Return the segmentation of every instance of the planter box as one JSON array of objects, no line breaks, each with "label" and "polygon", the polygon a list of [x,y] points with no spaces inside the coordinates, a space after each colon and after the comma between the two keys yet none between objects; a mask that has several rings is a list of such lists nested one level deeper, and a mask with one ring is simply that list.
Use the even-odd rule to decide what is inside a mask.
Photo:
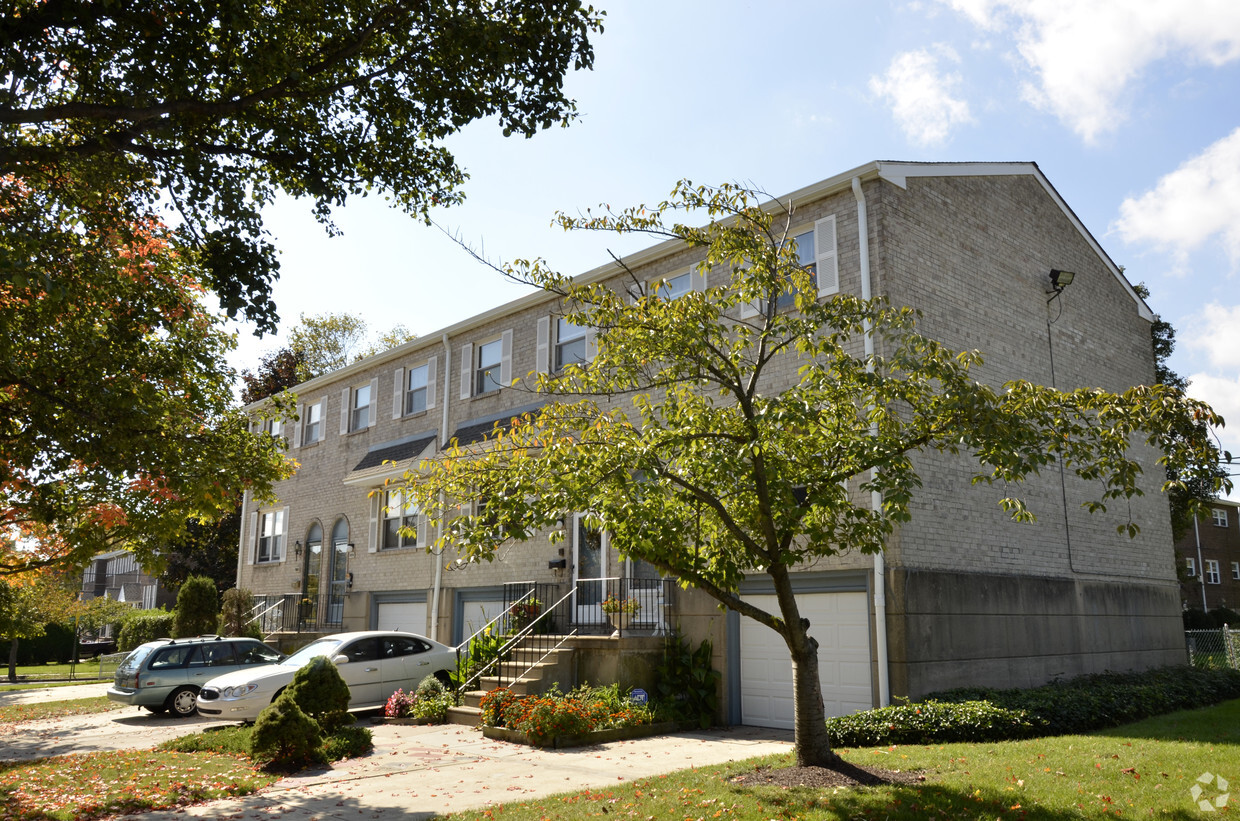
[{"label": "planter box", "polygon": [[681,727],[676,721],[598,731],[576,736],[559,736],[540,744],[533,741],[526,734],[505,728],[482,726],[484,737],[495,740],[501,740],[533,746],[559,749],[571,747],[584,746],[651,736],[673,732]]},{"label": "planter box", "polygon": [[379,724],[406,725],[416,726],[440,724],[444,722],[435,719],[425,718],[413,718],[409,717],[401,718],[396,718],[382,717],[373,720]]}]

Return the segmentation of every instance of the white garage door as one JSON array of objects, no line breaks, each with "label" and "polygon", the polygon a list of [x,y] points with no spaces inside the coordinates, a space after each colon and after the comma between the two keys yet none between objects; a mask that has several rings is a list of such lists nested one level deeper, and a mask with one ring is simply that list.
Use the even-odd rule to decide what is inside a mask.
[{"label": "white garage door", "polygon": [[377,630],[392,630],[410,632],[422,635],[426,633],[427,625],[427,606],[425,602],[410,602],[390,603],[378,603]]},{"label": "white garage door", "polygon": [[[838,716],[872,708],[870,641],[866,594],[862,592],[798,594],[797,599],[802,615],[810,621],[810,635],[818,641],[819,670],[826,716]],[[743,616],[740,621],[740,677],[742,723],[751,725],[791,729],[794,725],[794,697],[791,660],[784,640],[769,628]],[[778,613],[778,605],[774,595],[744,597],[767,612]]]}]

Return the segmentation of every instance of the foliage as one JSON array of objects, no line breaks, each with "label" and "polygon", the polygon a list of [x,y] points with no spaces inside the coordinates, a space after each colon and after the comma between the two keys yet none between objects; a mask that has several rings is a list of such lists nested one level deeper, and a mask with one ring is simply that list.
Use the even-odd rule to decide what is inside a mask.
[{"label": "foliage", "polygon": [[241,398],[243,403],[248,404],[274,395],[307,379],[306,353],[302,350],[295,350],[289,347],[283,347],[262,357],[257,371],[243,370],[240,375],[242,383]]},{"label": "foliage", "polygon": [[31,762],[9,762],[0,773],[0,815],[12,821],[76,821],[84,819],[145,816],[157,810],[169,810],[233,796],[249,795],[272,783],[276,778],[256,772],[247,758],[224,754],[191,754],[155,750],[121,750],[52,757]]},{"label": "foliage", "polygon": [[[76,227],[59,236],[55,225],[41,226],[31,247],[14,248],[14,222],[55,220],[54,203],[0,171],[0,271],[0,531],[23,541],[23,551],[0,551],[0,574],[41,566],[80,567],[96,554],[124,547],[133,550],[146,570],[159,571],[163,547],[181,541],[189,518],[211,520],[232,509],[243,488],[264,499],[289,470],[273,439],[251,436],[247,418],[236,408],[226,354],[235,344],[218,317],[203,309],[193,261],[173,250],[167,229],[152,220],[95,231]],[[72,196],[110,214],[113,203],[88,185]],[[31,268],[16,274],[11,267],[20,258]]]},{"label": "foliage", "polygon": [[217,627],[219,609],[219,595],[214,580],[203,576],[190,576],[179,590],[174,612],[172,631],[174,638],[180,638],[211,634]]},{"label": "foliage", "polygon": [[491,691],[481,700],[481,724],[488,726],[504,727],[525,734],[534,745],[552,744],[557,737],[577,736],[596,731],[649,724],[653,714],[647,707],[628,703],[628,691],[622,691],[617,684],[599,688],[584,684],[565,695],[555,686],[543,695],[517,696],[504,687]]},{"label": "foliage", "polygon": [[[97,231],[110,212],[129,222],[162,204],[175,210],[181,224],[176,237],[185,255],[195,257],[229,317],[243,314],[264,331],[275,330],[276,315],[268,294],[278,266],[260,214],[279,191],[314,200],[314,216],[334,232],[329,214],[351,196],[381,194],[409,214],[424,215],[432,204],[456,204],[464,177],[443,140],[473,120],[492,118],[504,132],[526,136],[575,118],[575,104],[562,93],[565,73],[593,66],[589,34],[601,30],[601,15],[577,2],[449,4],[400,4],[366,0],[346,7],[254,2],[190,4],[171,14],[160,3],[140,0],[83,13],[74,5],[27,3],[0,19],[0,68],[8,93],[0,104],[0,170],[49,195],[47,223],[57,237]],[[28,217],[9,226],[9,246],[20,252],[45,240],[39,221]],[[46,266],[23,271],[16,264],[32,256],[12,252],[0,282],[42,275]],[[78,199],[56,189],[66,178],[81,189]],[[102,200],[108,208],[82,216],[83,206]]]},{"label": "foliage", "polygon": [[1240,697],[1240,671],[1229,669],[1201,669],[1189,667],[1169,667],[1143,672],[1094,674],[1024,690],[999,690],[987,688],[962,688],[931,694],[927,699],[942,702],[986,701],[997,707],[1026,713],[1040,735],[1056,735],[1089,732],[1179,710],[1197,708]]},{"label": "foliage", "polygon": [[320,725],[300,708],[290,692],[286,691],[260,713],[254,724],[249,753],[251,758],[266,769],[299,769],[307,765],[324,761],[324,755],[321,749],[322,737]]},{"label": "foliage", "polygon": [[951,742],[977,742],[1009,740],[1029,737],[1036,734],[1036,728],[1025,711],[997,707],[985,701],[972,701],[949,703],[928,700],[912,704],[901,704],[827,719],[827,729],[833,744],[838,746],[861,747],[896,744],[933,744]]},{"label": "foliage", "polygon": [[617,599],[613,594],[609,593],[600,605],[603,612],[607,614],[616,614],[621,613],[631,615],[636,615],[639,611],[641,607],[641,603],[635,598],[631,598],[622,600]]},{"label": "foliage", "polygon": [[[211,752],[230,755],[249,756],[255,725],[241,725],[212,727],[200,732],[182,736],[162,742],[156,749],[186,752]],[[334,761],[363,754],[374,747],[370,730],[355,726],[340,727],[331,734],[324,736],[321,750],[326,761]]]},{"label": "foliage", "polygon": [[481,673],[494,674],[495,664],[501,660],[500,651],[508,640],[508,637],[489,627],[470,640],[467,652],[460,656],[457,669],[452,676],[453,682],[458,688],[469,682],[471,678]]},{"label": "foliage", "polygon": [[709,640],[704,640],[695,650],[688,639],[673,635],[665,640],[663,660],[656,670],[656,688],[660,708],[666,710],[677,720],[694,722],[703,728],[709,727],[716,719],[718,712],[718,684],[722,675],[712,667],[713,646]]},{"label": "foliage", "polygon": [[434,722],[442,722],[446,717],[447,709],[454,704],[453,694],[446,689],[442,682],[433,676],[427,676],[418,685],[414,691],[407,692],[402,689],[396,690],[385,703],[384,716],[390,718],[411,718]]},{"label": "foliage", "polygon": [[233,587],[225,591],[219,616],[219,633],[229,636],[246,636],[261,639],[261,631],[257,623],[250,618],[255,606],[254,595],[248,590]]},{"label": "foliage", "polygon": [[[370,342],[367,322],[360,315],[343,312],[312,315],[301,314],[298,325],[290,331],[288,351],[299,361],[296,382],[279,387],[286,387],[337,370],[362,359],[397,346],[417,337],[404,326],[399,324]],[[255,398],[262,398],[270,394],[264,394]]]},{"label": "foliage", "polygon": [[23,639],[19,644],[17,655],[18,666],[35,665],[45,665],[49,663],[57,663],[68,664],[73,659],[75,636],[72,624],[54,623],[45,624],[42,636],[30,639]]},{"label": "foliage", "polygon": [[373,750],[373,737],[370,729],[354,725],[348,725],[337,728],[323,738],[322,749],[323,758],[328,762],[361,756]]},{"label": "foliage", "polygon": [[105,596],[99,596],[82,602],[75,612],[76,622],[81,634],[85,636],[91,635],[98,636],[107,625],[120,625],[137,610],[133,602],[121,602]]},{"label": "foliage", "polygon": [[417,699],[415,692],[407,692],[399,688],[389,696],[385,703],[384,710],[384,716],[388,718],[409,718]]},{"label": "foliage", "polygon": [[204,576],[210,578],[218,589],[226,590],[235,583],[240,536],[241,509],[239,500],[232,508],[220,513],[218,519],[189,518],[185,524],[184,532],[176,542],[164,545],[159,552],[163,560],[164,570],[160,575],[160,581],[171,589],[177,589],[191,576]]},{"label": "foliage", "polygon": [[[791,231],[803,217],[778,202],[762,205],[760,193],[729,185],[706,189],[683,182],[661,205],[559,218],[565,228],[641,234],[679,242],[698,258],[692,273],[713,275],[713,284],[671,300],[618,260],[625,282],[574,281],[534,261],[507,265],[504,273],[559,298],[570,322],[594,329],[595,353],[587,368],[576,364],[526,382],[544,404],[497,427],[484,447],[456,447],[404,475],[408,489],[465,562],[493,559],[503,541],[559,529],[565,511],[590,511],[585,524],[610,532],[613,546],[775,631],[788,646],[795,672],[797,757],[805,764],[832,764],[817,670],[817,650],[793,593],[793,570],[827,555],[880,552],[897,526],[908,522],[920,482],[917,454],[928,451],[972,458],[974,481],[1003,489],[1000,505],[1017,522],[1035,518],[1019,493],[1026,477],[1061,464],[1097,494],[1084,507],[1096,512],[1118,502],[1117,530],[1132,537],[1138,522],[1122,514],[1127,500],[1141,493],[1141,464],[1130,446],[1145,441],[1182,477],[1209,477],[1218,455],[1208,438],[1185,434],[1187,424],[1222,421],[1208,406],[1165,386],[1139,386],[1118,394],[1088,387],[1068,392],[1020,380],[996,388],[975,376],[981,354],[953,351],[918,332],[916,311],[842,293],[820,301],[811,271],[800,262]],[[739,596],[738,585],[755,568],[769,576],[780,608],[769,613]],[[455,499],[489,498],[485,515],[458,516]],[[679,223],[681,212],[707,215],[712,221],[701,229]],[[863,353],[869,335],[880,353]]]},{"label": "foliage", "polygon": [[68,620],[76,607],[76,597],[65,576],[44,570],[30,572],[6,578],[0,575],[0,638],[7,642],[8,679],[15,682],[19,640],[34,638],[44,635],[47,623]]},{"label": "foliage", "polygon": [[506,727],[505,717],[508,706],[517,700],[517,696],[508,689],[502,687],[491,690],[482,697],[480,704],[480,720],[483,725],[497,727]]},{"label": "foliage", "polygon": [[303,712],[314,719],[328,734],[353,721],[347,710],[352,693],[333,662],[325,656],[318,656],[299,669],[284,694],[295,701]]},{"label": "foliage", "polygon": [[168,638],[172,636],[174,614],[161,609],[136,610],[125,619],[117,636],[117,651],[130,651],[143,644],[161,638]]}]

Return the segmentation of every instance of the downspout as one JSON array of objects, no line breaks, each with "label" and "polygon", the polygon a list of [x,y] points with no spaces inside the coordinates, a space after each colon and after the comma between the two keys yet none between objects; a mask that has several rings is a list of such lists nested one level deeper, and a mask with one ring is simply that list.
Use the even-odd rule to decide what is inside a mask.
[{"label": "downspout", "polygon": [[1197,514],[1194,511],[1194,532],[1196,544],[1197,559],[1196,568],[1197,576],[1200,581],[1202,600],[1202,608],[1203,612],[1208,612],[1205,582],[1204,577],[1204,564],[1203,564]]},{"label": "downspout", "polygon": [[[441,336],[445,351],[445,365],[443,371],[443,391],[441,424],[438,447],[441,452],[449,442],[448,434],[451,373],[451,347],[448,335],[446,333]],[[431,623],[430,638],[437,641],[441,587],[443,567],[442,555],[443,551],[442,546],[438,554],[431,552],[436,561],[431,607]],[[446,499],[442,490],[439,498],[441,518],[439,530],[441,540],[444,534],[445,526],[442,516]]]},{"label": "downspout", "polygon": [[[879,706],[884,707],[890,704],[885,587],[885,567],[884,552],[874,553],[874,606]],[[868,242],[868,218],[866,204],[859,177],[853,177],[851,185],[857,204],[862,299],[868,302],[871,298],[871,275]],[[874,342],[872,324],[867,318],[864,322],[864,351],[867,358],[867,372],[873,372]],[[880,510],[882,503],[881,494],[876,490],[871,490],[871,510]],[[877,420],[870,425],[871,436],[878,436]],[[872,468],[870,478],[872,482],[877,478],[877,468]]]}]

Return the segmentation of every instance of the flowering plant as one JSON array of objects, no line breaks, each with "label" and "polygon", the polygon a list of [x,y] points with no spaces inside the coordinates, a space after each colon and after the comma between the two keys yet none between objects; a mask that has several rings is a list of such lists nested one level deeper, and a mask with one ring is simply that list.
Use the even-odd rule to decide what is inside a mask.
[{"label": "flowering plant", "polygon": [[630,598],[622,600],[609,593],[602,603],[601,608],[604,613],[609,614],[622,613],[630,615],[635,615],[641,608],[640,602],[635,598]]},{"label": "flowering plant", "polygon": [[397,689],[388,699],[384,708],[384,716],[388,718],[408,718],[413,711],[417,700],[415,692],[406,692],[402,689]]}]

